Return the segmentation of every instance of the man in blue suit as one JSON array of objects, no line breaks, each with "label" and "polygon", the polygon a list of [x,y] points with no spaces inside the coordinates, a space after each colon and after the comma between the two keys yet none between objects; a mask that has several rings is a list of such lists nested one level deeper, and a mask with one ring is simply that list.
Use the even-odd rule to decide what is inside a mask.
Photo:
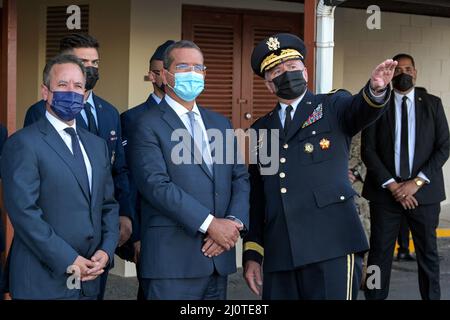
[{"label": "man in blue suit", "polygon": [[[5,238],[3,222],[3,218],[1,210],[0,211],[0,258],[5,248]],[[7,130],[4,126],[0,124],[0,160],[2,159],[1,158],[3,146],[7,138]],[[0,299],[1,301],[3,296],[2,277],[3,279],[2,274],[3,268],[2,261],[0,261]],[[0,182],[1,180],[1,171],[0,173]]]},{"label": "man in blue suit", "polygon": [[112,262],[119,235],[118,205],[114,197],[114,188],[111,173],[109,152],[104,140],[88,132],[74,120],[84,105],[85,78],[86,72],[82,62],[74,56],[62,55],[54,58],[48,62],[44,70],[44,79],[42,87],[42,96],[47,105],[44,118],[14,134],[5,144],[1,164],[4,203],[15,231],[15,235],[9,256],[9,289],[13,299],[97,299],[100,289],[100,276]]},{"label": "man in blue suit", "polygon": [[[135,122],[147,111],[159,104],[164,97],[165,93],[161,75],[163,71],[163,56],[166,49],[176,41],[168,40],[158,47],[150,59],[148,76],[153,86],[153,92],[145,102],[126,111],[121,114],[122,138],[127,162],[129,162],[128,140],[134,129]],[[133,221],[133,232],[131,238],[122,247],[118,248],[117,253],[120,257],[126,260],[133,261],[136,265],[139,283],[140,281],[139,271],[140,237],[140,222],[141,218],[140,209],[140,195],[138,194],[136,186],[130,174],[129,173],[130,195],[132,202],[135,206],[134,210],[135,214]],[[144,300],[143,289],[139,284],[137,300]]]},{"label": "man in blue suit", "polygon": [[[283,33],[271,36],[258,43],[252,54],[252,68],[256,74],[264,79],[269,92],[277,96],[279,102],[273,111],[256,121],[252,127],[258,134],[266,131],[268,136],[274,135],[277,143],[267,147],[272,153],[278,150],[279,156],[275,161],[279,169],[270,173],[264,170],[267,163],[261,161],[260,148],[256,148],[257,163],[252,163],[249,167],[251,188],[250,203],[250,229],[245,239],[243,256],[246,281],[254,293],[261,294],[261,284],[263,299],[353,299],[357,297],[362,271],[362,256],[369,248],[353,199],[356,194],[349,181],[348,170],[349,148],[352,137],[382,114],[391,92],[387,88],[393,75],[396,62],[387,60],[375,68],[366,86],[357,94],[353,96],[342,90],[333,93],[316,95],[307,90],[308,73],[304,63],[306,48],[302,40],[295,35]],[[271,144],[272,138],[267,141],[259,135],[258,144]]]},{"label": "man in blue suit", "polygon": [[[229,120],[218,114],[198,106],[195,100],[204,88],[205,67],[200,49],[191,41],[180,41],[171,45],[166,51],[164,57],[164,70],[162,75],[167,95],[161,103],[148,111],[137,121],[130,145],[131,171],[142,198],[142,213],[140,270],[146,299],[226,299],[227,276],[236,271],[236,259],[234,247],[240,233],[248,227],[249,191],[248,175],[245,165],[238,163],[236,140],[224,149],[214,149],[215,154],[211,154],[210,135],[213,129],[224,137],[232,128]],[[230,164],[217,160],[215,156],[221,153],[234,156]],[[179,146],[187,148],[181,151],[186,161],[179,161],[177,150]],[[184,139],[172,141],[180,133]]]},{"label": "man in blue suit", "polygon": [[[86,102],[84,108],[77,116],[78,124],[92,133],[102,138],[107,142],[115,190],[115,196],[119,203],[120,207],[120,235],[119,246],[123,245],[130,237],[132,232],[132,220],[134,216],[134,210],[129,190],[128,171],[122,141],[120,118],[117,109],[109,103],[93,93],[93,90],[99,78],[99,74],[98,70],[99,64],[99,43],[95,38],[89,35],[81,34],[71,34],[60,40],[60,52],[66,54],[73,54],[83,61],[86,68],[87,75],[86,84]],[[42,100],[29,108],[26,115],[24,126],[27,126],[42,118],[45,114],[45,102]],[[107,271],[102,275],[102,289],[99,299],[103,298],[107,277]]]}]

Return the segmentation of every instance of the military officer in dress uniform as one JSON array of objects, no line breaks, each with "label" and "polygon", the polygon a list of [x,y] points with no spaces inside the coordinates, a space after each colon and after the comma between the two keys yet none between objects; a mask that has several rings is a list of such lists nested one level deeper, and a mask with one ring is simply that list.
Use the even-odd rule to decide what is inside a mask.
[{"label": "military officer in dress uniform", "polygon": [[[362,254],[368,250],[368,243],[353,200],[356,193],[352,188],[348,176],[349,147],[353,136],[380,116],[390,96],[390,91],[387,87],[391,80],[397,63],[387,59],[373,70],[370,80],[360,92],[354,96],[343,90],[316,95],[307,90],[308,73],[304,63],[306,49],[302,40],[293,34],[277,34],[260,42],[254,49],[251,60],[253,71],[263,78],[269,91],[278,97],[279,102],[273,111],[256,121],[252,127],[257,133],[258,143],[255,149],[257,162],[249,166],[251,181],[251,192],[250,229],[244,240],[244,275],[248,285],[255,294],[260,294],[262,285],[262,299],[355,299],[360,285],[362,270]],[[259,160],[262,143],[266,143],[269,150],[279,150],[278,169],[277,174],[267,175],[263,170],[266,165]],[[260,135],[266,128],[267,136],[276,134],[278,145]]]}]

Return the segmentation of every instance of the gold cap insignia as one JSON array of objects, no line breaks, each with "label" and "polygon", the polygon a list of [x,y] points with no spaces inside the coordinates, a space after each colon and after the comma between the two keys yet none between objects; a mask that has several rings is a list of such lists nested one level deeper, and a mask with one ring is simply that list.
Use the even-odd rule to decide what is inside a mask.
[{"label": "gold cap insignia", "polygon": [[280,47],[280,43],[278,39],[279,38],[274,37],[270,37],[266,43],[268,45],[268,49],[271,51],[274,51],[279,49]]},{"label": "gold cap insignia", "polygon": [[330,144],[331,144],[329,140],[327,139],[322,139],[319,144],[320,144],[320,146],[322,150],[326,150],[330,148]]}]

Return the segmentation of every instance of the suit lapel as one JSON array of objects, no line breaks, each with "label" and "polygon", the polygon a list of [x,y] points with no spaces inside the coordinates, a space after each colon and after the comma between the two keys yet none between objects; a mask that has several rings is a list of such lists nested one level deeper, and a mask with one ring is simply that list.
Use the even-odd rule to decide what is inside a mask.
[{"label": "suit lapel", "polygon": [[266,121],[265,122],[266,127],[271,130],[271,134],[273,134],[279,137],[279,139],[284,140],[285,138],[284,130],[283,129],[279,115],[280,104],[278,103],[276,107],[269,113]]},{"label": "suit lapel", "polygon": [[395,144],[395,136],[396,116],[395,95],[396,94],[392,93],[391,98],[389,102],[389,107],[386,113],[389,134],[391,139],[392,145],[393,147]]},{"label": "suit lapel", "polygon": [[301,129],[302,125],[308,118],[312,113],[317,106],[313,103],[313,96],[311,92],[307,91],[307,92],[300,102],[297,107],[290,127],[286,137],[286,141],[289,141],[297,132],[297,131]]},{"label": "suit lapel", "polygon": [[104,135],[100,134],[102,133],[102,131],[104,123],[104,111],[102,103],[93,93],[94,106],[97,116],[97,122],[98,134],[100,137]]},{"label": "suit lapel", "polygon": [[67,165],[75,177],[87,200],[90,201],[90,193],[83,182],[84,178],[81,173],[74,169],[77,167],[74,157],[67,146],[58,133],[45,117],[39,124],[40,129],[44,134],[43,138],[46,143],[56,152]]},{"label": "suit lapel", "polygon": [[87,136],[86,131],[82,130],[77,130],[79,136],[85,150],[89,159],[90,164],[92,169],[92,174],[91,191],[92,189],[91,198],[91,206],[95,205],[95,201],[98,196],[99,184],[100,178],[99,176],[101,168],[97,160],[101,158],[96,154],[96,147],[92,144],[92,140]]},{"label": "suit lapel", "polygon": [[[208,141],[207,140],[208,145],[212,138],[210,135],[209,129],[215,129],[219,130],[219,125],[215,123],[214,122],[208,115],[204,110],[203,108],[198,106],[203,122],[207,131]],[[213,180],[220,181],[218,178],[217,179],[221,166],[219,166],[215,163],[214,159],[211,153],[211,159],[213,159],[213,175],[211,175],[211,174],[205,162],[206,161],[202,161],[201,166],[202,168],[209,177]],[[226,156],[226,148],[225,150],[226,142],[226,132],[222,131],[223,137],[223,156]]]}]

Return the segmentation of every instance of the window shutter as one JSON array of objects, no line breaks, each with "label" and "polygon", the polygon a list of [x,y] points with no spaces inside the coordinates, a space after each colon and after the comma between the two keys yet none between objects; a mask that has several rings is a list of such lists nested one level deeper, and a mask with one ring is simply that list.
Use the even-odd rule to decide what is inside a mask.
[{"label": "window shutter", "polygon": [[67,14],[67,6],[47,6],[46,41],[46,59],[47,61],[51,58],[59,54],[59,43],[61,39],[65,36],[69,34],[76,33],[89,33],[89,5],[79,5],[81,12],[81,29],[69,30],[66,24],[67,20],[70,16],[70,14]]}]

